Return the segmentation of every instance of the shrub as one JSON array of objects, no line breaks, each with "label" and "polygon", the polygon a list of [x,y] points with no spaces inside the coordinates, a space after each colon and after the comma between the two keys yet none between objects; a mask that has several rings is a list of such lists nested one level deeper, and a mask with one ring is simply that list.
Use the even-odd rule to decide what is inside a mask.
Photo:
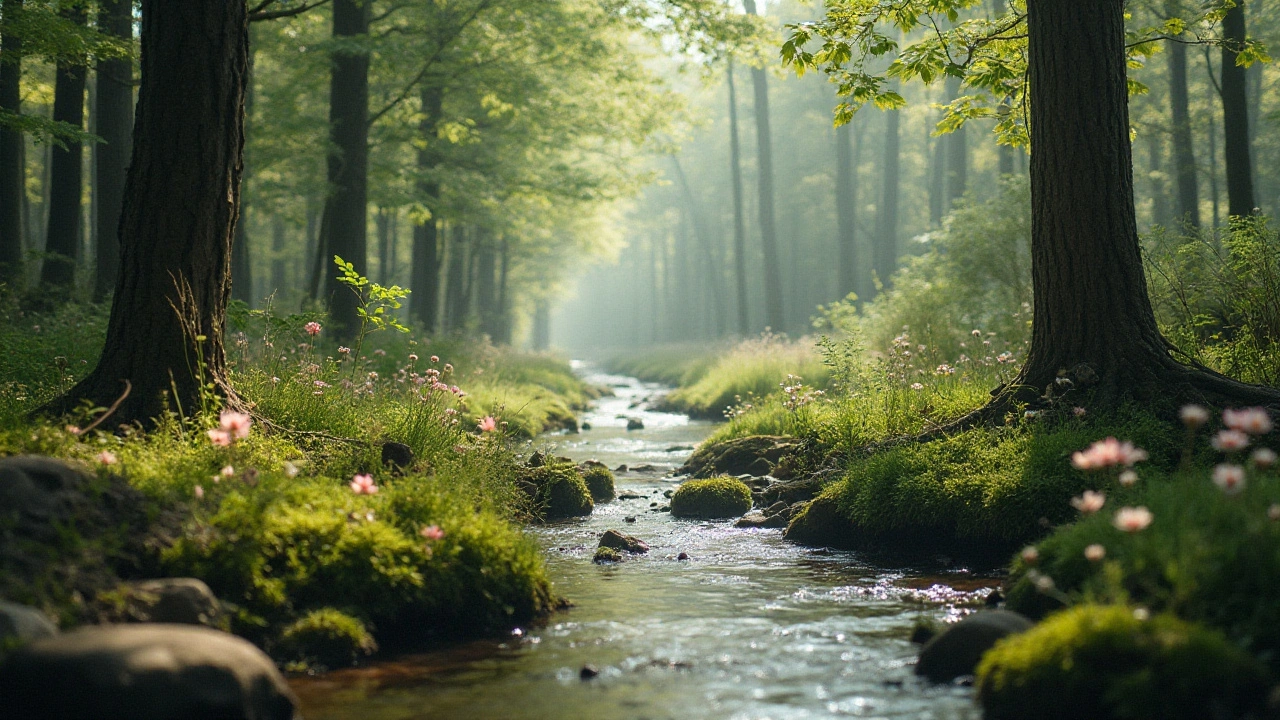
[{"label": "shrub", "polygon": [[376,652],[377,644],[361,621],[334,608],[321,608],[307,613],[283,629],[276,651],[277,656],[285,659],[296,665],[310,669],[315,665],[331,668],[351,665],[362,657]]},{"label": "shrub", "polygon": [[597,502],[607,502],[615,498],[615,476],[606,466],[591,464],[583,471],[582,476],[593,500]]},{"label": "shrub", "polygon": [[742,515],[751,510],[752,500],[750,488],[738,479],[726,476],[688,481],[681,485],[671,497],[671,515],[678,517],[715,518],[724,518]]},{"label": "shrub", "polygon": [[1165,614],[1145,619],[1130,606],[1081,605],[1055,615],[1028,632],[1007,638],[986,653],[977,670],[977,693],[987,720],[1104,720],[1111,718],[1163,720],[1258,717],[1265,715],[1268,683],[1263,667],[1218,633]]}]

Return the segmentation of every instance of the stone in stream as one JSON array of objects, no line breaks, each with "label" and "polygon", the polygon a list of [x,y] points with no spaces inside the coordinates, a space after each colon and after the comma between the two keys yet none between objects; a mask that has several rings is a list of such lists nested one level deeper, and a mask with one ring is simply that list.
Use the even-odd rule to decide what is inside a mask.
[{"label": "stone in stream", "polygon": [[601,546],[597,548],[593,556],[593,562],[597,564],[608,564],[622,562],[624,558],[621,552],[614,548]]},{"label": "stone in stream", "polygon": [[621,464],[614,469],[614,473],[623,473],[627,472],[629,468],[626,464]]},{"label": "stone in stream", "polygon": [[643,422],[641,419],[632,417],[627,419],[627,431],[637,430],[641,430],[645,427]]},{"label": "stone in stream", "polygon": [[596,677],[601,673],[594,665],[586,664],[580,669],[580,679],[585,681]]},{"label": "stone in stream", "polygon": [[647,496],[640,494],[633,491],[624,491],[616,497],[620,500],[643,499]]},{"label": "stone in stream", "polygon": [[936,683],[947,683],[964,676],[973,674],[984,653],[1004,637],[1030,630],[1032,622],[1020,614],[1003,610],[991,610],[976,613],[952,625],[931,639],[921,650],[914,672]]},{"label": "stone in stream", "polygon": [[42,612],[35,608],[0,600],[0,648],[10,644],[22,644],[59,634],[58,627]]},{"label": "stone in stream", "polygon": [[592,429],[591,423],[583,421],[580,426],[582,431],[588,431]]},{"label": "stone in stream", "polygon": [[626,516],[624,519],[625,522],[630,523],[635,523],[637,519],[636,516]]},{"label": "stone in stream", "polygon": [[295,720],[298,702],[271,659],[246,640],[216,630],[188,625],[145,624],[90,627],[36,641],[15,651],[0,670],[0,697],[5,698],[4,715],[10,720],[266,720]]},{"label": "stone in stream", "polygon": [[636,553],[640,554],[649,552],[649,546],[643,541],[635,537],[623,534],[615,530],[608,530],[603,534],[599,543],[599,547],[603,548],[607,547],[632,553]]}]

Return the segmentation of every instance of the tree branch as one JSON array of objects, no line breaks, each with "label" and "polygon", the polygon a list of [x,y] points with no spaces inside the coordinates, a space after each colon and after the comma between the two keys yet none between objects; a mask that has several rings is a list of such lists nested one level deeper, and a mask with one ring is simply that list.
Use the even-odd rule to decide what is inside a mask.
[{"label": "tree branch", "polygon": [[274,11],[268,11],[264,10],[277,0],[264,0],[257,8],[249,14],[249,22],[268,21],[283,18],[296,16],[326,4],[331,0],[317,0],[292,8]]}]

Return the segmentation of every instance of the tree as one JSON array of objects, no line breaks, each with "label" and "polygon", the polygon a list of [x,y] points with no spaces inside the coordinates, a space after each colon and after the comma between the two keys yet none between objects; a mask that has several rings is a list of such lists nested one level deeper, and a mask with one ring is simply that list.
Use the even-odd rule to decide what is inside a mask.
[{"label": "tree", "polygon": [[850,125],[846,124],[839,127],[836,134],[836,163],[837,167],[835,191],[837,216],[838,272],[838,292],[841,298],[857,291],[858,277],[856,221],[857,193],[857,168],[861,147],[861,136],[854,140]]},{"label": "tree", "polygon": [[222,338],[230,283],[229,271],[232,233],[238,208],[243,138],[243,108],[248,69],[247,10],[243,2],[142,0],[141,81],[131,157],[120,224],[121,262],[103,352],[94,371],[46,409],[66,412],[84,401],[105,407],[122,395],[127,381],[133,388],[114,412],[112,423],[150,422],[168,410],[195,412],[212,388],[229,395]]},{"label": "tree", "polygon": [[[16,128],[0,124],[0,282],[15,284],[21,283],[23,236],[21,212],[24,191],[23,142],[22,132]],[[23,12],[23,0],[4,0],[0,7],[0,72],[0,113],[16,116],[21,113],[22,36],[14,30],[15,18]]]},{"label": "tree", "polygon": [[750,333],[749,311],[747,282],[746,235],[743,208],[743,185],[741,169],[741,155],[733,61],[729,59],[726,70],[729,100],[730,140],[730,166],[733,201],[734,225],[734,263],[737,297],[738,319],[738,333],[744,337]]},{"label": "tree", "polygon": [[[1200,224],[1199,198],[1196,171],[1196,164],[1190,117],[1187,66],[1187,47],[1180,39],[1174,38],[1166,42],[1169,83],[1169,96],[1172,131],[1173,160],[1177,194],[1177,212],[1179,219],[1197,229]],[[1178,17],[1180,13],[1180,0],[1167,0],[1165,10],[1168,17]]]},{"label": "tree", "polygon": [[1223,111],[1224,153],[1229,215],[1244,216],[1251,214],[1256,206],[1251,160],[1249,114],[1246,85],[1246,67],[1239,61],[1247,39],[1244,0],[1237,0],[1227,11],[1222,21],[1223,41],[1221,49],[1221,82],[1220,89]]},{"label": "tree", "polygon": [[[764,261],[764,288],[767,324],[777,331],[784,330],[783,296],[775,216],[773,183],[774,179],[772,142],[770,125],[767,71],[762,67],[756,67],[752,72],[757,138],[757,150],[760,230]],[[744,0],[744,6],[748,15],[758,15],[755,0]]]},{"label": "tree", "polygon": [[[69,288],[74,280],[77,261],[81,254],[83,174],[83,149],[80,140],[65,139],[52,149],[49,191],[49,216],[47,230],[46,255],[41,271],[41,284],[55,288]],[[87,67],[83,59],[68,59],[59,60],[56,67],[53,118],[54,123],[63,123],[77,130],[83,130]],[[85,23],[85,12],[81,7],[65,11],[68,19],[77,24]]]},{"label": "tree", "polygon": [[[102,301],[114,287],[118,273],[120,249],[118,235],[130,150],[130,143],[133,120],[133,60],[128,57],[112,57],[98,60],[95,109],[97,133],[103,140],[93,148],[97,155],[94,181],[98,199],[96,269],[93,295],[95,300]],[[131,40],[133,35],[133,0],[103,0],[97,18],[98,31],[122,40]]]},{"label": "tree", "polygon": [[[946,194],[948,211],[964,196],[967,187],[968,171],[968,155],[966,126],[961,125],[943,137],[946,149]],[[947,96],[953,101],[960,95],[960,79],[950,75],[945,82]]]},{"label": "tree", "polygon": [[440,121],[443,104],[443,89],[433,84],[424,84],[421,93],[421,117],[419,131],[422,144],[418,149],[416,156],[419,175],[415,182],[424,207],[414,225],[410,287],[414,290],[410,300],[410,313],[423,327],[427,333],[434,334],[437,328],[440,287],[441,257],[438,239],[439,223],[437,216],[440,191],[439,182],[430,176],[438,161],[436,126]]},{"label": "tree", "polygon": [[900,169],[900,113],[896,108],[884,112],[885,130],[883,142],[881,194],[877,208],[875,234],[873,242],[873,267],[879,282],[885,288],[891,287],[893,273],[897,267],[898,253],[897,242]]}]

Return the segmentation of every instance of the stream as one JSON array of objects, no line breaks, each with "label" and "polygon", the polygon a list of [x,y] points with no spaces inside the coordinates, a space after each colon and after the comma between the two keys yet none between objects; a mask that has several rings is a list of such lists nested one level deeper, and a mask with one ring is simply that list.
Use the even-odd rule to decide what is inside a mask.
[{"label": "stream", "polygon": [[[583,419],[591,427],[580,433],[543,436],[536,444],[580,461],[593,458],[628,471],[618,473],[617,492],[643,496],[597,505],[591,517],[531,528],[543,547],[556,591],[575,606],[504,640],[479,641],[292,681],[308,720],[529,719],[647,720],[701,718],[748,720],[842,717],[944,719],[979,718],[968,687],[929,687],[911,674],[917,648],[907,640],[914,619],[923,614],[939,618],[968,612],[999,581],[957,568],[887,568],[866,564],[857,554],[802,548],[783,541],[780,529],[732,529],[732,521],[681,521],[656,510],[676,483],[666,477],[716,425],[647,409],[647,401],[665,388],[580,367],[589,382],[611,387],[615,395],[597,400]],[[609,567],[591,563],[600,533],[614,528],[647,541],[652,551]],[[640,418],[645,429],[627,431],[627,418]],[[600,672],[592,680],[579,677],[587,664]]]}]

